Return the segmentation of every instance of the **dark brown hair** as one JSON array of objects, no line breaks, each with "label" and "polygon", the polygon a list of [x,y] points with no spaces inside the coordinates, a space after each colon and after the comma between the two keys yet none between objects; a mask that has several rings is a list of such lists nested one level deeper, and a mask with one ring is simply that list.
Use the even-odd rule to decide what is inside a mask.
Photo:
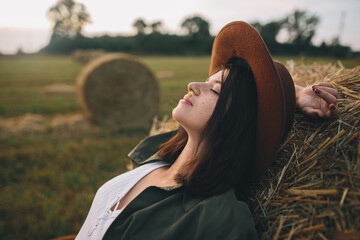
[{"label": "dark brown hair", "polygon": [[[192,192],[198,195],[205,196],[211,196],[220,194],[232,187],[236,187],[238,196],[243,196],[247,191],[252,179],[253,165],[255,158],[256,134],[257,110],[257,92],[254,77],[251,69],[245,60],[238,58],[232,58],[223,68],[229,70],[227,77],[222,83],[220,95],[214,111],[201,135],[199,142],[202,142],[202,147],[200,147],[193,158],[186,162],[179,171],[176,180],[183,183]],[[173,163],[177,158],[185,146],[188,138],[186,131],[181,126],[177,132],[170,140],[159,147],[158,155],[168,162]]]}]

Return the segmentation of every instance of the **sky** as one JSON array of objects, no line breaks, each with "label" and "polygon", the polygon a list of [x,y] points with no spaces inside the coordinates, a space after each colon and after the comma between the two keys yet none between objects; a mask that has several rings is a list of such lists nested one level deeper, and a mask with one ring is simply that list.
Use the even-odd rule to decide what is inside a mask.
[{"label": "sky", "polygon": [[[264,23],[273,20],[278,20],[288,15],[296,9],[305,10],[310,14],[315,14],[321,19],[313,42],[317,45],[324,41],[329,42],[341,33],[340,44],[351,46],[353,50],[360,51],[360,0],[237,0],[183,0],[179,1],[165,0],[78,0],[85,5],[91,17],[92,23],[85,26],[83,34],[87,36],[92,36],[106,34],[112,35],[123,34],[129,35],[134,34],[133,23],[138,18],[144,19],[146,23],[161,21],[166,31],[172,33],[181,34],[181,23],[188,17],[199,15],[209,22],[211,34],[216,35],[223,26],[232,21],[239,20],[251,23],[257,21]],[[0,52],[4,54],[15,54],[20,47],[24,52],[32,53],[43,47],[49,42],[52,26],[46,15],[47,10],[57,2],[57,0],[13,0],[9,1],[1,0],[0,6]],[[340,30],[341,21],[344,27]]]}]

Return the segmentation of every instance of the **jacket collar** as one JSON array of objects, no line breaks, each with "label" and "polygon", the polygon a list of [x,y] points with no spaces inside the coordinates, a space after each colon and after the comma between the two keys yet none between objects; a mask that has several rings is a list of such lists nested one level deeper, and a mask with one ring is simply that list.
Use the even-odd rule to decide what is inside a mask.
[{"label": "jacket collar", "polygon": [[158,150],[159,146],[169,140],[176,132],[177,131],[170,131],[172,132],[168,132],[152,136],[150,136],[142,140],[128,155],[129,158],[135,163],[139,165],[141,165],[148,162],[156,160],[160,160],[162,159],[158,157],[156,153]]}]

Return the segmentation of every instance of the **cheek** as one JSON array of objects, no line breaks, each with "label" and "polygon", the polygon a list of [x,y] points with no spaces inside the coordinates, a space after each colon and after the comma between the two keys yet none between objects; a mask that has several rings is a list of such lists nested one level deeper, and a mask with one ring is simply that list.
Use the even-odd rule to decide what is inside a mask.
[{"label": "cheek", "polygon": [[211,99],[201,99],[193,108],[189,108],[180,104],[172,110],[172,115],[173,119],[186,129],[198,132],[201,132],[206,125],[212,114],[214,110],[216,103],[216,99],[209,98]]},{"label": "cheek", "polygon": [[214,110],[216,105],[216,101],[212,101],[214,100],[210,101],[202,101],[201,104],[200,110],[205,117],[206,115],[209,119],[212,114]]},{"label": "cheek", "polygon": [[210,101],[202,101],[199,105],[199,107],[196,112],[198,117],[197,120],[200,126],[205,126],[208,121],[212,115],[215,108],[216,102]]}]

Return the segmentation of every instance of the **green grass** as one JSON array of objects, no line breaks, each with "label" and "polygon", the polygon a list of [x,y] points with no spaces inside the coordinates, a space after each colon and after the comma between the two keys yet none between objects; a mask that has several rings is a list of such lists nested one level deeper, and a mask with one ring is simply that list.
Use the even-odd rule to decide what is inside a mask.
[{"label": "green grass", "polygon": [[49,115],[79,111],[82,109],[76,96],[63,96],[49,95],[43,92],[43,87],[52,84],[74,84],[74,80],[81,69],[82,65],[66,56],[22,56],[4,57],[0,57],[0,117],[14,117],[22,115],[28,112],[36,113],[45,115]]},{"label": "green grass", "polygon": [[95,134],[87,134],[76,136],[56,136],[46,135],[17,138],[0,139],[0,210],[2,218],[0,222],[0,231],[1,239],[46,239],[67,234],[76,233],[80,228],[88,210],[97,188],[111,178],[125,171],[125,165],[128,161],[127,154],[138,142],[142,138],[146,136],[147,131],[143,129],[114,132],[105,131]]},{"label": "green grass", "polygon": [[[125,165],[128,161],[126,155],[140,140],[148,134],[147,129],[129,129],[118,131],[103,130],[97,133],[77,134],[56,136],[49,132],[39,135],[4,138],[0,138],[0,216],[0,239],[47,239],[58,236],[77,233],[85,218],[95,192],[104,182],[125,171]],[[81,106],[76,96],[64,96],[46,95],[41,91],[44,86],[52,84],[74,84],[77,76],[83,65],[74,61],[68,56],[17,56],[12,57],[2,56],[0,60],[0,118],[7,118],[19,116],[29,112],[42,114],[50,117],[57,114],[81,111]],[[187,84],[192,81],[202,81],[207,78],[208,68],[210,61],[210,57],[176,57],[148,56],[140,58],[155,72],[162,71],[174,71],[174,77],[159,79],[161,98],[159,116],[170,115],[172,109],[187,91]],[[336,59],[323,59],[305,58],[303,62],[336,63]],[[350,67],[360,64],[360,59],[341,60],[345,66]],[[300,58],[294,58],[297,65],[301,62]],[[275,58],[284,62],[290,58]]]}]

